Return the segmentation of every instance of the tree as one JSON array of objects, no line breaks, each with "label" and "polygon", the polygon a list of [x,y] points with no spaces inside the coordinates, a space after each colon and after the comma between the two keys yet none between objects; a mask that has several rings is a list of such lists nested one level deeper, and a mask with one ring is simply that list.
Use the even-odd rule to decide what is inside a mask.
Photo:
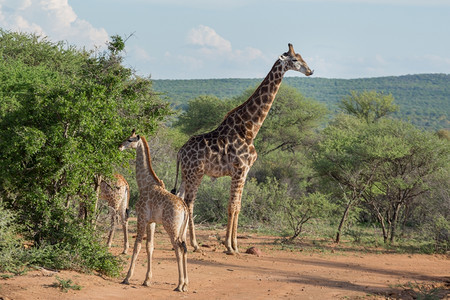
[{"label": "tree", "polygon": [[[260,182],[264,182],[268,178],[274,177],[281,182],[288,184],[293,194],[300,193],[299,183],[312,177],[313,173],[310,166],[309,149],[315,142],[317,135],[317,130],[324,118],[327,112],[325,106],[313,100],[306,98],[295,89],[289,86],[282,84],[278,92],[275,100],[255,140],[255,146],[258,153],[258,158],[251,170],[249,176],[254,177]],[[249,95],[250,89],[239,98],[234,101],[238,102]]]},{"label": "tree", "polygon": [[323,137],[317,147],[317,154],[315,162],[315,169],[327,180],[337,183],[342,190],[341,197],[347,201],[337,233],[336,239],[338,243],[342,225],[346,218],[350,208],[362,202],[374,215],[380,224],[385,242],[394,242],[399,219],[402,214],[419,197],[430,190],[430,181],[447,163],[449,151],[445,144],[446,142],[427,132],[422,131],[407,123],[394,120],[382,119],[374,123],[368,123],[351,116],[341,116],[323,131]]},{"label": "tree", "polygon": [[[0,195],[6,207],[16,212],[18,221],[24,224],[24,236],[34,241],[36,248],[51,245],[60,249],[71,249],[73,255],[82,258],[80,263],[96,269],[104,268],[97,256],[107,257],[96,240],[94,228],[91,224],[97,200],[95,191],[101,176],[110,176],[123,158],[117,149],[117,145],[132,127],[140,127],[140,131],[149,133],[156,128],[158,122],[169,112],[167,104],[161,103],[152,91],[150,80],[136,76],[132,70],[121,66],[120,44],[115,45],[113,52],[96,53],[78,49],[61,42],[55,43],[36,35],[7,32],[0,30],[0,99],[0,145],[2,152]],[[81,222],[77,217],[77,207],[82,201],[89,210],[91,219]],[[109,46],[118,43],[117,36]]]},{"label": "tree", "polygon": [[204,96],[199,96],[189,101],[187,110],[180,115],[179,119],[174,125],[180,127],[182,132],[190,136],[210,131],[217,127],[223,119],[227,112],[232,109],[230,101],[225,101],[213,96],[202,95]]},{"label": "tree", "polygon": [[365,91],[358,93],[355,91],[351,91],[349,96],[343,98],[338,105],[345,113],[356,116],[357,117],[363,119],[367,122],[374,122],[381,118],[390,114],[398,110],[398,106],[392,102],[395,102],[392,94],[385,95],[385,94],[374,91]]},{"label": "tree", "polygon": [[362,199],[362,195],[366,189],[370,189],[372,184],[375,179],[375,173],[380,163],[377,157],[373,155],[370,148],[367,143],[367,136],[363,134],[368,124],[354,117],[345,115],[339,115],[328,127],[323,130],[320,142],[316,145],[314,162],[313,164],[316,171],[326,181],[333,182],[335,187],[334,192],[340,199],[344,200],[343,204],[344,208],[340,222],[336,232],[335,242],[339,244],[342,229],[352,208],[359,204]]},{"label": "tree", "polygon": [[333,209],[333,205],[329,201],[326,195],[317,192],[305,195],[301,199],[297,198],[288,197],[282,202],[284,215],[289,227],[293,232],[289,240],[293,240],[299,236],[303,231],[303,226],[312,219],[327,217]]},{"label": "tree", "polygon": [[434,135],[416,128],[411,124],[400,121],[387,119],[381,121],[375,126],[369,128],[368,134],[371,138],[367,145],[374,148],[381,160],[372,188],[364,191],[363,196],[366,203],[372,207],[382,227],[385,242],[394,242],[397,234],[397,228],[402,212],[410,206],[422,195],[430,191],[437,174],[448,166],[448,159],[450,152],[447,141],[440,140]]},{"label": "tree", "polygon": [[[282,84],[279,90],[271,108],[255,140],[255,145],[260,157],[278,150],[289,152],[294,152],[299,150],[301,146],[307,146],[311,144],[316,132],[317,128],[323,120],[328,111],[324,105],[311,99],[308,99],[296,89],[287,85]],[[247,100],[255,89],[249,89],[243,93],[240,97],[233,99],[233,103],[241,103]]]}]

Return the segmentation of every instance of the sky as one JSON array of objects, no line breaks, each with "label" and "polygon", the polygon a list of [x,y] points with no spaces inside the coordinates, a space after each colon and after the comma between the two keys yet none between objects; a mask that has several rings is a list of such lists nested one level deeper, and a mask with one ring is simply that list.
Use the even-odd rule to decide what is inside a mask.
[{"label": "sky", "polygon": [[[279,56],[288,50],[288,43],[292,43],[296,52],[300,53],[311,69],[315,70],[314,76],[325,78],[361,78],[426,73],[450,73],[450,0],[115,0],[0,0],[0,27],[5,30],[36,33],[55,42],[63,41],[80,48],[104,50],[111,35],[119,35],[126,38],[125,65],[136,70],[137,74],[155,79],[261,78],[265,76]],[[303,76],[299,72],[289,71],[285,76]]]}]

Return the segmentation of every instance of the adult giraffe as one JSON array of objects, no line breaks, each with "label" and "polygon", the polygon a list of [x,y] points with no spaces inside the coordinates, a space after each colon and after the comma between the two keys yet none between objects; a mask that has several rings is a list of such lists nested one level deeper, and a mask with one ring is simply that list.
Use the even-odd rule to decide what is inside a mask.
[{"label": "adult giraffe", "polygon": [[226,254],[233,254],[238,253],[237,234],[238,218],[241,206],[241,197],[246,177],[250,168],[256,160],[257,155],[253,142],[269,111],[280,86],[284,74],[289,70],[296,70],[310,77],[313,72],[299,54],[294,51],[292,44],[288,44],[289,50],[280,56],[263,81],[247,101],[230,111],[219,126],[211,132],[191,137],[180,149],[177,156],[177,174],[174,188],[171,192],[176,193],[179,164],[181,163],[182,182],[178,193],[185,201],[189,208],[190,215],[189,222],[190,240],[195,252],[200,250],[196,239],[193,218],[193,209],[197,191],[202,179],[205,174],[215,178],[225,176],[232,176],[230,197],[228,207],[228,219],[225,244],[227,249]]}]

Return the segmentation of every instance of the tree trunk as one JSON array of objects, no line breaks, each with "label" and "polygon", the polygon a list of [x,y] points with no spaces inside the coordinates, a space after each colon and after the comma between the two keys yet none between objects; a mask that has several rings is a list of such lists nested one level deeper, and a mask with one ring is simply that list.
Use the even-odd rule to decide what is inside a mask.
[{"label": "tree trunk", "polygon": [[97,221],[97,216],[98,202],[100,194],[100,185],[102,180],[102,176],[100,175],[95,175],[94,178],[94,186],[96,194],[94,209],[92,220],[92,222],[95,228]]},{"label": "tree trunk", "polygon": [[385,225],[383,216],[381,214],[378,209],[376,209],[377,217],[378,221],[379,220],[382,230],[384,242],[384,244],[386,244],[388,240],[388,234],[386,230],[386,226]]},{"label": "tree trunk", "polygon": [[398,215],[401,207],[401,203],[396,203],[395,206],[393,214],[392,219],[390,226],[391,226],[390,233],[390,242],[393,243],[395,239],[397,223]]},{"label": "tree trunk", "polygon": [[344,212],[339,225],[338,228],[336,235],[335,243],[339,243],[340,241],[340,237],[342,228],[348,216],[348,214],[350,210],[351,206],[353,203],[353,201],[351,199],[347,204],[347,205]]}]

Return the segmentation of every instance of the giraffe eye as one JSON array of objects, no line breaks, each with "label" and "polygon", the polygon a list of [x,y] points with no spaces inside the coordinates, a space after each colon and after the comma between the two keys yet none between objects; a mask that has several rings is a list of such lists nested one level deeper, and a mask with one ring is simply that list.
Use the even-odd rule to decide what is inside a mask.
[{"label": "giraffe eye", "polygon": [[134,142],[130,139],[126,140],[130,143]]}]

